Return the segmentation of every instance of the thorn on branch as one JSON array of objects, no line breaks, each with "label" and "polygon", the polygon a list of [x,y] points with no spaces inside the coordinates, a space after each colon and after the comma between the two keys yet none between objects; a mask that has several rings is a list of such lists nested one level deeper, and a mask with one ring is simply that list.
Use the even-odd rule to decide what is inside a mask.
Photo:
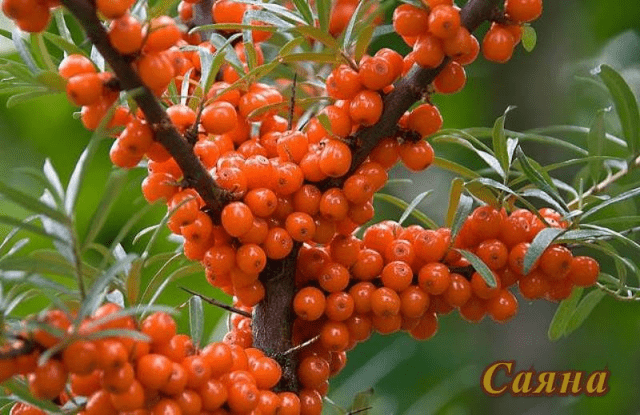
[{"label": "thorn on branch", "polygon": [[284,357],[290,354],[300,350],[314,343],[320,339],[320,335],[317,335],[311,339],[287,350],[277,355],[277,357]]},{"label": "thorn on branch", "polygon": [[242,310],[238,309],[234,307],[223,303],[217,300],[203,295],[185,287],[178,287],[188,293],[198,297],[207,303],[208,303],[217,307],[233,313],[241,315],[248,318],[252,318],[252,314]]}]

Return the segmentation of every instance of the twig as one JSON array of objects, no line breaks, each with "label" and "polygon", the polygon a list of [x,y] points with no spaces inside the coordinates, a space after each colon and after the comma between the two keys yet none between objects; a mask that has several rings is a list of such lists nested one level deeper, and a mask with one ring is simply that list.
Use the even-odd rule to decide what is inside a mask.
[{"label": "twig", "polygon": [[579,204],[581,200],[583,200],[588,197],[598,194],[604,191],[612,184],[617,181],[621,179],[634,170],[640,167],[640,156],[637,156],[628,166],[609,176],[602,181],[596,184],[581,195],[583,196],[579,199],[576,199],[569,203],[567,207],[571,208]]},{"label": "twig", "polygon": [[347,415],[355,415],[369,410],[373,409],[373,406],[369,406],[362,408],[348,412]]},{"label": "twig", "polygon": [[320,335],[319,335],[307,341],[289,349],[279,354],[279,356],[283,357],[300,350],[314,343],[320,339]]},{"label": "twig", "polygon": [[251,314],[245,311],[223,303],[217,300],[203,295],[185,287],[178,287],[188,293],[200,298],[204,301],[219,308],[223,309],[227,311],[241,315],[248,318],[252,318]]},{"label": "twig", "polygon": [[293,125],[293,121],[295,113],[296,96],[297,82],[297,73],[295,73],[293,79],[291,89],[291,96],[289,113],[288,124],[288,130],[291,130]]},{"label": "twig", "polygon": [[172,124],[165,111],[151,91],[144,84],[128,60],[117,52],[109,42],[107,33],[102,23],[97,17],[94,2],[86,0],[61,0],[62,4],[71,12],[84,29],[87,36],[104,58],[116,75],[123,90],[128,91],[139,89],[140,93],[135,94],[133,98],[144,113],[147,120],[155,132],[155,138],[173,157],[193,188],[200,194],[208,208],[213,220],[217,222],[225,201],[224,194],[193,152],[191,146]]}]

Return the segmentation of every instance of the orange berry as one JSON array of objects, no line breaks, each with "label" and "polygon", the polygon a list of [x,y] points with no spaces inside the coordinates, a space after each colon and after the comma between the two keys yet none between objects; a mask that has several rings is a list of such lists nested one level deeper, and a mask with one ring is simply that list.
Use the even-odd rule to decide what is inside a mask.
[{"label": "orange berry", "polygon": [[432,8],[428,18],[428,27],[429,31],[439,38],[445,39],[455,36],[461,24],[460,15],[458,10],[456,7],[449,5],[439,5]]},{"label": "orange berry", "polygon": [[109,27],[108,35],[111,45],[120,53],[124,55],[134,54],[142,48],[143,40],[142,25],[135,17],[127,13],[121,17],[113,20]]},{"label": "orange berry", "polygon": [[357,94],[351,101],[349,107],[349,114],[354,123],[361,124],[365,126],[370,126],[376,123],[379,119],[383,110],[383,102],[381,96],[377,92],[369,90],[363,90]]},{"label": "orange berry", "polygon": [[455,61],[450,61],[445,67],[436,77],[433,84],[437,92],[443,94],[452,94],[461,90],[466,83],[466,73],[462,65]]},{"label": "orange berry", "polygon": [[514,37],[510,31],[505,28],[498,26],[493,26],[485,35],[482,46],[483,55],[487,60],[500,63],[504,63],[511,59],[516,42]]},{"label": "orange berry", "polygon": [[128,10],[134,3],[134,0],[96,0],[95,4],[99,12],[107,18],[110,19],[118,18],[124,15]]},{"label": "orange berry", "polygon": [[511,18],[519,22],[528,22],[536,19],[541,15],[543,6],[542,0],[505,0],[505,13]]},{"label": "orange berry", "polygon": [[402,36],[417,36],[424,32],[427,28],[429,19],[429,14],[426,10],[407,4],[401,4],[394,10],[393,17],[393,27],[398,34]]}]

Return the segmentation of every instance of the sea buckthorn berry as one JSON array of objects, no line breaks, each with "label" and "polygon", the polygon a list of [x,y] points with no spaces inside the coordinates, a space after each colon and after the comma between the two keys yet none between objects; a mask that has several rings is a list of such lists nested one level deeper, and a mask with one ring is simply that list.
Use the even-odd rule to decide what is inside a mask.
[{"label": "sea buckthorn berry", "polygon": [[496,287],[490,287],[484,279],[478,272],[474,272],[471,279],[471,286],[473,294],[479,298],[484,299],[490,299],[494,297],[499,293],[501,289],[501,285],[500,280],[494,272],[494,278],[496,282]]},{"label": "sea buckthorn berry", "polygon": [[598,279],[600,271],[600,267],[597,261],[591,257],[583,256],[577,256],[572,259],[568,277],[576,286],[587,287],[595,284]]},{"label": "sea buckthorn berry", "polygon": [[323,109],[322,113],[326,115],[329,119],[330,131],[327,132],[327,135],[331,134],[335,138],[343,138],[349,135],[352,129],[352,123],[347,109],[344,108],[337,105],[329,105]]},{"label": "sea buckthorn berry", "polygon": [[263,244],[263,248],[268,258],[275,259],[281,259],[286,257],[290,253],[293,248],[293,241],[288,232],[284,229],[279,227],[270,229]]},{"label": "sea buckthorn berry", "polygon": [[210,216],[202,211],[198,211],[196,218],[191,224],[181,227],[181,233],[187,241],[200,246],[205,246],[209,240],[212,230],[213,225]]},{"label": "sea buckthorn berry", "polygon": [[373,162],[365,162],[356,170],[355,174],[366,176],[373,188],[377,191],[383,188],[386,184],[388,179],[388,175],[386,171],[380,164]]},{"label": "sea buckthorn berry", "polygon": [[379,120],[383,110],[383,104],[381,96],[377,92],[369,90],[363,90],[357,94],[350,102],[349,111],[350,116],[354,123],[363,125],[364,126],[370,126],[374,124]]},{"label": "sea buckthorn berry", "polygon": [[436,313],[432,312],[427,312],[421,317],[419,322],[416,327],[415,327],[408,332],[414,339],[419,340],[426,340],[432,337],[436,334],[438,327],[438,319]]},{"label": "sea buckthorn berry", "polygon": [[87,375],[94,371],[97,366],[98,360],[97,356],[98,350],[94,342],[78,340],[65,348],[62,354],[62,361],[64,364],[65,368],[69,373],[83,375]]},{"label": "sea buckthorn berry", "polygon": [[330,293],[330,295],[326,297],[325,314],[330,320],[337,321],[343,321],[349,318],[354,313],[354,300],[348,293],[341,291]]},{"label": "sea buckthorn berry", "polygon": [[404,64],[402,55],[396,51],[388,48],[382,48],[377,51],[374,56],[383,58],[391,64],[393,71],[394,75],[394,79],[398,77],[402,74],[403,66]]},{"label": "sea buckthorn berry", "polygon": [[280,406],[277,413],[279,415],[300,415],[300,400],[298,396],[294,393],[290,392],[282,392],[277,395],[280,399]]},{"label": "sea buckthorn berry", "polygon": [[424,32],[428,26],[429,14],[426,10],[407,4],[402,4],[394,10],[393,17],[393,26],[395,31],[402,36],[417,36]]},{"label": "sea buckthorn berry", "polygon": [[[264,188],[274,189],[274,167],[266,156],[260,155],[250,155],[245,161],[244,166],[242,169],[247,180],[247,185],[249,189]],[[295,170],[292,174],[295,179],[299,173]],[[284,186],[280,187],[280,191],[284,190]],[[292,186],[298,184],[292,182]]]},{"label": "sea buckthorn berry", "polygon": [[466,73],[462,65],[455,61],[450,61],[445,67],[436,77],[433,84],[437,92],[443,94],[451,94],[461,91],[466,82]]},{"label": "sea buckthorn berry", "polygon": [[476,250],[476,254],[487,266],[493,270],[498,270],[506,266],[508,259],[509,252],[505,244],[496,239],[484,240],[479,244]]},{"label": "sea buckthorn berry", "polygon": [[400,293],[401,306],[400,311],[403,317],[408,318],[419,318],[425,313],[430,303],[429,295],[419,287],[414,285],[411,285]]},{"label": "sea buckthorn berry", "polygon": [[461,24],[460,15],[456,7],[449,5],[439,5],[432,8],[428,18],[428,27],[429,31],[439,38],[445,39],[455,36]]},{"label": "sea buckthorn berry", "polygon": [[117,394],[110,394],[110,401],[114,408],[119,411],[134,411],[143,407],[145,400],[145,392],[143,387],[139,382],[134,380],[127,391]]},{"label": "sea buckthorn berry", "polygon": [[452,59],[456,60],[455,61],[464,66],[468,65],[474,62],[477,58],[479,54],[480,50],[480,45],[477,39],[474,35],[469,35],[469,49],[467,53],[462,55],[458,55]]},{"label": "sea buckthorn berry", "polygon": [[447,289],[443,294],[444,299],[451,305],[455,307],[459,307],[463,305],[470,299],[472,292],[471,285],[468,280],[459,274],[454,273],[450,275],[451,281],[450,285]]},{"label": "sea buckthorn berry", "polygon": [[159,354],[147,354],[138,360],[136,367],[136,378],[144,387],[157,390],[165,386],[169,382],[173,369],[171,360],[164,356]]},{"label": "sea buckthorn berry", "polygon": [[463,58],[467,56],[472,52],[474,47],[472,37],[468,30],[464,27],[461,26],[457,31],[455,35],[443,41],[443,45],[444,53],[448,56],[459,62],[459,58]]},{"label": "sea buckthorn berry", "polygon": [[545,295],[545,298],[550,301],[558,302],[567,298],[571,295],[574,285],[570,279],[566,278],[559,280],[549,280],[549,288]]},{"label": "sea buckthorn berry", "polygon": [[[396,163],[399,158],[398,149],[398,142],[396,138],[386,138],[381,141],[372,151],[369,156],[372,161],[377,163],[381,165],[384,169],[388,169],[392,167]],[[346,181],[345,183],[345,189],[346,187]]]},{"label": "sea buckthorn berry", "polygon": [[371,301],[372,295],[376,288],[373,283],[366,281],[368,282],[361,282],[357,283],[349,290],[349,294],[350,294],[354,301],[354,309],[356,313],[363,314],[369,313],[371,310]]},{"label": "sea buckthorn berry", "polygon": [[95,73],[96,71],[95,67],[90,59],[82,55],[76,54],[71,54],[64,58],[59,65],[58,70],[60,75],[65,79],[69,79],[76,75],[84,74],[89,73]]},{"label": "sea buckthorn berry", "polygon": [[279,157],[283,160],[299,163],[308,151],[309,144],[307,135],[305,133],[297,131],[294,131],[284,134],[277,140],[277,149]]},{"label": "sea buckthorn berry", "polygon": [[[529,248],[529,243],[523,243],[518,244],[511,249],[509,253],[508,264],[509,268],[513,271],[520,275],[524,275],[524,259]],[[539,263],[538,260],[531,268],[529,272],[535,269]]]},{"label": "sea buckthorn berry", "polygon": [[504,28],[499,26],[493,26],[485,35],[482,46],[483,55],[487,60],[500,63],[504,63],[511,59],[516,42],[514,37],[511,32]]},{"label": "sea buckthorn berry", "polygon": [[126,391],[134,380],[135,378],[135,374],[132,364],[127,362],[126,364],[119,368],[103,372],[101,380],[102,387],[111,393],[122,393]]},{"label": "sea buckthorn berry", "polygon": [[371,90],[380,90],[391,84],[395,80],[396,74],[395,69],[389,61],[381,57],[371,57],[362,62],[359,69],[359,74],[362,85]]},{"label": "sea buckthorn berry", "polygon": [[348,269],[344,266],[335,262],[330,262],[324,266],[318,275],[318,281],[322,289],[330,293],[344,290],[348,284],[350,275]]},{"label": "sea buckthorn berry", "polygon": [[462,317],[467,321],[474,323],[479,323],[483,319],[487,312],[487,304],[486,300],[479,298],[474,295],[463,305],[459,308],[459,312]]},{"label": "sea buckthorn berry", "polygon": [[518,302],[514,295],[509,290],[500,290],[498,294],[486,302],[487,311],[493,320],[497,322],[503,323],[514,317],[518,310]]},{"label": "sea buckthorn berry", "polygon": [[279,364],[274,360],[268,357],[260,357],[251,365],[250,370],[251,373],[255,379],[257,387],[261,389],[271,389],[279,382],[282,374],[282,370]]},{"label": "sea buckthorn berry", "polygon": [[250,209],[253,215],[264,218],[271,216],[273,214],[277,207],[278,200],[276,195],[272,190],[265,188],[258,188],[249,191],[244,198],[244,202]]},{"label": "sea buckthorn berry", "polygon": [[285,223],[285,227],[287,231],[294,240],[301,242],[305,242],[310,240],[315,236],[316,226],[313,217],[308,214],[300,212],[295,212],[287,216]]},{"label": "sea buckthorn berry", "polygon": [[449,287],[451,283],[451,278],[449,269],[446,265],[435,262],[424,265],[420,270],[418,276],[419,286],[428,293],[434,295],[439,295],[444,293]]},{"label": "sea buckthorn berry", "polygon": [[346,218],[348,213],[349,205],[348,201],[341,189],[333,188],[324,192],[321,198],[319,208],[320,214],[332,221],[339,221]]},{"label": "sea buckthorn berry", "polygon": [[363,243],[365,247],[372,249],[378,252],[384,252],[386,248],[395,238],[393,231],[391,228],[382,223],[377,223],[366,229],[363,235]]},{"label": "sea buckthorn berry", "polygon": [[550,287],[548,282],[540,271],[535,270],[518,280],[518,286],[521,293],[524,298],[529,300],[533,300],[541,298],[547,293]]},{"label": "sea buckthorn berry", "polygon": [[297,371],[298,378],[305,388],[316,389],[329,379],[330,371],[330,365],[326,360],[318,356],[310,356],[305,358],[299,363]]},{"label": "sea buckthorn berry", "polygon": [[513,214],[504,220],[500,230],[499,239],[501,241],[510,249],[519,243],[524,242],[530,242],[531,240],[529,236],[531,227],[530,220],[523,217],[514,215]]},{"label": "sea buckthorn berry", "polygon": [[223,134],[232,131],[238,124],[238,118],[236,110],[234,106],[228,102],[221,100],[208,105],[202,110],[201,119],[202,125],[207,133],[212,134]]},{"label": "sea buckthorn berry", "polygon": [[386,248],[384,252],[384,258],[387,263],[394,261],[401,261],[405,262],[410,265],[414,263],[415,257],[415,251],[413,245],[409,241],[398,239],[390,243]]},{"label": "sea buckthorn berry", "polygon": [[415,142],[404,142],[399,148],[399,154],[403,163],[408,170],[415,172],[421,171],[427,168],[432,164],[435,157],[434,151],[432,147],[428,142],[423,140]]},{"label": "sea buckthorn berry", "polygon": [[94,73],[84,73],[73,76],[69,79],[66,86],[67,95],[70,101],[79,106],[95,104],[101,98],[103,91],[103,83],[98,74]]},{"label": "sea buckthorn berry", "polygon": [[431,230],[424,230],[418,233],[418,234],[413,242],[413,246],[417,257],[423,261],[428,263],[440,261],[445,255],[448,248],[448,244],[446,238],[439,232]]},{"label": "sea buckthorn berry", "polygon": [[337,140],[328,140],[320,154],[319,163],[319,167],[323,173],[330,177],[340,177],[347,173],[351,167],[352,157],[351,150],[347,144]]},{"label": "sea buckthorn berry", "polygon": [[164,52],[157,52],[159,53],[144,54],[137,62],[137,70],[143,82],[155,93],[163,91],[169,84],[174,76],[174,68]]},{"label": "sea buckthorn berry", "polygon": [[172,317],[168,314],[163,312],[155,312],[143,320],[141,327],[141,331],[151,339],[152,344],[162,344],[168,342],[172,337],[176,335],[176,324]]},{"label": "sea buckthorn berry", "polygon": [[313,321],[319,319],[324,314],[325,304],[325,295],[318,289],[314,287],[305,287],[299,291],[294,298],[293,307],[297,316],[302,319],[308,321]]},{"label": "sea buckthorn berry", "polygon": [[346,179],[343,188],[344,193],[349,202],[357,204],[361,204],[369,201],[375,192],[372,185],[367,177],[357,174],[355,174]]},{"label": "sea buckthorn berry", "polygon": [[292,204],[295,211],[305,213],[309,215],[316,215],[319,210],[319,206],[322,195],[321,191],[315,186],[310,184],[306,184],[293,194]]},{"label": "sea buckthorn berry", "polygon": [[371,300],[371,306],[373,314],[380,316],[386,316],[397,315],[400,310],[401,302],[400,298],[396,292],[389,288],[383,287],[377,289],[372,293]]},{"label": "sea buckthorn berry", "polygon": [[144,52],[147,53],[159,52],[168,49],[181,39],[181,33],[174,20],[168,16],[159,16],[152,19],[151,20],[148,27],[144,47]]},{"label": "sea buckthorn berry", "polygon": [[227,404],[232,411],[239,413],[246,413],[251,411],[258,406],[259,392],[255,384],[245,381],[237,381],[227,386],[228,392]]},{"label": "sea buckthorn berry", "polygon": [[96,6],[99,12],[107,18],[110,19],[118,18],[125,14],[128,10],[134,3],[134,0],[96,0]]},{"label": "sea buckthorn berry", "polygon": [[536,19],[541,15],[543,6],[542,0],[505,0],[505,13],[512,19],[521,22],[528,22]]},{"label": "sea buckthorn berry", "polygon": [[380,275],[384,266],[384,261],[382,255],[378,252],[372,249],[359,249],[357,260],[351,267],[351,273],[353,277],[359,280],[371,280]]},{"label": "sea buckthorn berry", "polygon": [[345,350],[349,343],[349,333],[347,325],[343,322],[328,320],[330,321],[325,322],[320,332],[320,341],[323,347],[328,350],[337,352]]},{"label": "sea buckthorn berry", "polygon": [[350,234],[348,235],[338,235],[331,241],[330,248],[331,256],[333,260],[347,267],[352,266],[357,261],[359,252],[360,252],[362,245],[361,240]]},{"label": "sea buckthorn berry", "polygon": [[301,169],[297,164],[290,162],[282,162],[275,166],[274,167],[274,179],[275,185],[273,189],[277,194],[285,196],[293,194],[300,189],[304,181],[304,174]]},{"label": "sea buckthorn berry", "polygon": [[438,131],[442,127],[443,121],[442,117],[437,107],[433,105],[424,103],[413,109],[409,115],[407,121],[407,127],[412,130],[418,132],[423,138],[431,135]]},{"label": "sea buckthorn berry", "polygon": [[566,277],[571,268],[573,257],[569,249],[561,245],[554,244],[548,247],[543,253],[539,260],[539,268],[551,279],[562,279]]},{"label": "sea buckthorn berry", "polygon": [[321,395],[317,390],[311,389],[304,389],[299,393],[300,399],[300,415],[320,415],[322,411],[322,405],[323,399]]},{"label": "sea buckthorn berry", "polygon": [[187,374],[187,388],[196,389],[205,384],[210,377],[212,370],[203,357],[194,355],[186,357],[183,361],[182,364]]},{"label": "sea buckthorn berry", "polygon": [[119,341],[111,339],[107,339],[97,342],[98,352],[97,356],[98,360],[98,368],[106,371],[112,369],[116,369],[122,367],[128,360],[128,352],[124,345]]},{"label": "sea buckthorn berry", "polygon": [[111,45],[120,53],[126,55],[133,54],[139,51],[142,47],[143,41],[142,25],[135,17],[127,13],[121,17],[112,21],[109,27],[108,35]]},{"label": "sea buckthorn berry", "polygon": [[169,342],[154,347],[154,351],[167,357],[175,362],[181,362],[186,356],[191,355],[195,352],[194,344],[189,336],[183,334],[179,334],[172,337]]},{"label": "sea buckthorn berry", "polygon": [[426,33],[419,36],[413,46],[413,58],[415,59],[415,63],[425,68],[436,68],[442,64],[445,54],[443,47],[442,40],[430,33]]},{"label": "sea buckthorn berry", "polygon": [[251,230],[253,219],[253,215],[249,207],[245,204],[241,202],[232,202],[223,208],[221,216],[221,221],[222,225],[229,235],[239,237]]},{"label": "sea buckthorn berry", "polygon": [[29,377],[29,389],[34,396],[41,399],[50,400],[55,399],[64,389],[67,379],[67,372],[61,362],[55,359],[49,359],[46,363],[36,368],[32,376]]},{"label": "sea buckthorn berry", "polygon": [[409,264],[403,261],[394,261],[386,264],[381,273],[381,280],[385,287],[390,288],[398,292],[401,292],[408,288],[413,279],[413,272]]},{"label": "sea buckthorn berry", "polygon": [[499,210],[491,206],[482,206],[475,209],[468,220],[470,224],[470,229],[474,234],[478,235],[483,239],[495,239],[499,234],[503,221],[503,217]]},{"label": "sea buckthorn berry", "polygon": [[150,204],[160,199],[169,200],[179,191],[174,177],[166,173],[151,173],[142,181],[142,191],[145,198]]},{"label": "sea buckthorn berry", "polygon": [[96,392],[101,389],[100,380],[103,372],[96,370],[91,373],[87,375],[70,374],[70,389],[73,394],[81,396],[91,396]]},{"label": "sea buckthorn berry", "polygon": [[341,65],[333,70],[326,81],[326,87],[328,95],[337,99],[343,99],[348,100],[353,98],[356,94],[362,90],[362,84],[358,72],[346,65]]},{"label": "sea buckthorn berry", "polygon": [[258,274],[266,267],[266,255],[262,248],[255,244],[245,244],[238,248],[236,255],[236,262],[238,266],[243,272],[251,274]]}]

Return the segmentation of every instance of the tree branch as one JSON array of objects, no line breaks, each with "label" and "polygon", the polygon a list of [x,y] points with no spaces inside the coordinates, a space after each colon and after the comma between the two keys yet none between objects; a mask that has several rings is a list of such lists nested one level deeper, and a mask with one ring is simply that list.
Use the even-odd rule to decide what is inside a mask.
[{"label": "tree branch", "polygon": [[194,154],[191,146],[173,125],[162,106],[153,94],[144,84],[130,63],[111,46],[107,33],[103,25],[96,15],[96,9],[94,3],[88,0],[62,0],[61,3],[68,8],[84,29],[87,36],[104,58],[116,75],[123,90],[128,91],[139,89],[141,92],[134,94],[133,98],[142,110],[147,120],[155,133],[155,138],[173,157],[181,169],[189,186],[195,189],[203,199],[213,219],[217,221],[220,213],[227,200],[226,192],[219,188],[211,176]]},{"label": "tree branch", "polygon": [[[354,154],[350,171],[343,177],[327,181],[321,184],[321,188],[326,189],[333,187],[341,187],[345,180],[352,175],[365,160],[375,147],[384,139],[388,137],[393,137],[396,132],[398,122],[404,113],[417,101],[421,99],[428,86],[445,67],[451,59],[447,58],[438,68],[421,68],[416,64],[408,74],[397,82],[393,91],[384,97],[384,109],[379,121],[372,126],[361,129],[356,135],[354,140],[358,146]],[[491,19],[497,6],[503,1],[501,0],[470,0],[460,11],[462,24],[471,32],[475,31],[482,23]]]}]

